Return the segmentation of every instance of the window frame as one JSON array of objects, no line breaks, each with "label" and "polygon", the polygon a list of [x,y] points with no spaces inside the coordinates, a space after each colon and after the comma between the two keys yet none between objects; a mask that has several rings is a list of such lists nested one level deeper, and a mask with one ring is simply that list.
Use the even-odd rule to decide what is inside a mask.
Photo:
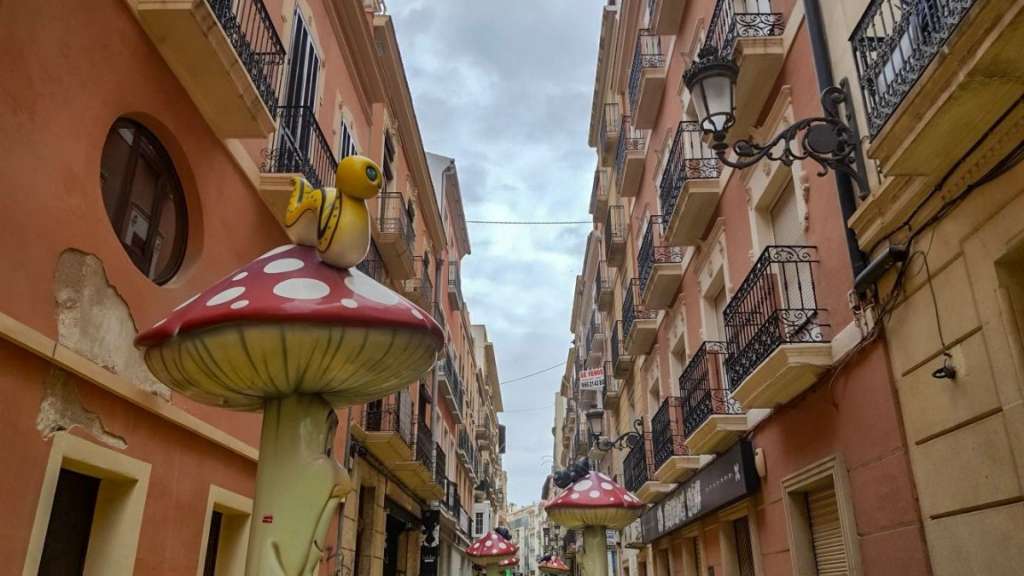
[{"label": "window frame", "polygon": [[[204,522],[197,566],[197,576],[204,576],[211,522],[214,511],[222,515],[215,574],[226,576],[244,576],[245,562],[251,524],[253,504],[252,499],[211,483],[209,490],[208,498],[204,514]],[[224,539],[226,529],[238,530],[232,539]],[[235,541],[233,547],[231,540]]]},{"label": "window frame", "polygon": [[[123,250],[138,270],[157,285],[163,285],[172,280],[182,267],[189,240],[189,216],[183,186],[173,161],[160,139],[142,123],[127,117],[118,117],[108,130],[101,155],[100,171],[101,183],[101,194],[108,220]],[[146,162],[157,171],[157,180],[149,210],[148,237],[141,253],[123,240],[128,226],[129,209],[133,202],[133,185],[139,162]],[[128,144],[129,152],[121,183],[117,182],[113,207],[108,207],[103,190],[106,178],[102,157],[107,148],[107,142],[119,129],[130,129],[134,139]],[[169,195],[175,206],[174,238],[169,242],[172,252],[164,271],[159,274],[150,275],[154,264],[154,250],[164,207],[164,201]],[[169,192],[167,186],[173,187]]]}]

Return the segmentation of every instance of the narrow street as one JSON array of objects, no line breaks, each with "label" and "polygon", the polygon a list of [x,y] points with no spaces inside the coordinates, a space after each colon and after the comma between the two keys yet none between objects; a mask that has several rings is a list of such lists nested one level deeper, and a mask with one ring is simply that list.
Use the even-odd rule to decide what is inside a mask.
[{"label": "narrow street", "polygon": [[0,0],[1,197],[0,369],[1,492],[0,576],[1020,576],[1024,568],[1024,209],[1024,0],[576,0],[500,2],[461,0]]}]

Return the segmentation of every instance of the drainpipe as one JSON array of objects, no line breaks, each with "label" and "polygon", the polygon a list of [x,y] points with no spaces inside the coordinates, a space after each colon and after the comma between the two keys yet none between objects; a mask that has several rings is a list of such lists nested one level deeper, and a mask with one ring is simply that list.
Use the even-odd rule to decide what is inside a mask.
[{"label": "drainpipe", "polygon": [[[824,23],[822,17],[820,0],[804,0],[806,22],[811,44],[814,64],[820,92],[835,85]],[[855,234],[847,223],[857,209],[856,196],[853,182],[849,176],[832,170],[836,183],[850,261],[854,277],[858,276],[866,266],[865,256],[860,247]],[[847,102],[846,106],[852,106],[853,102]]]}]

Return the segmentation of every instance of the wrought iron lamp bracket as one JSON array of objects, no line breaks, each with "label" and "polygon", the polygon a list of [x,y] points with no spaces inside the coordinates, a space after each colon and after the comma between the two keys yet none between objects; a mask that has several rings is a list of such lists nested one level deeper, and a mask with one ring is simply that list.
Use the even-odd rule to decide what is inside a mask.
[{"label": "wrought iron lamp bracket", "polygon": [[622,450],[625,449],[631,449],[642,442],[643,434],[643,419],[639,417],[632,422],[633,430],[625,432],[613,440],[607,440],[595,439],[595,444],[598,450],[606,452],[612,449]]},{"label": "wrought iron lamp bracket", "polygon": [[[824,176],[831,170],[847,175],[856,183],[858,194],[862,199],[870,192],[865,177],[858,132],[852,111],[848,110],[844,119],[839,109],[851,100],[846,79],[838,86],[831,86],[822,91],[821,100],[824,116],[801,119],[784,129],[766,143],[759,144],[748,139],[741,139],[729,146],[725,141],[727,134],[723,131],[712,132],[712,147],[723,164],[734,168],[743,169],[752,166],[763,159],[780,162],[789,167],[796,161],[811,159],[821,168],[817,175]],[[726,154],[730,147],[736,158],[731,160]]]}]

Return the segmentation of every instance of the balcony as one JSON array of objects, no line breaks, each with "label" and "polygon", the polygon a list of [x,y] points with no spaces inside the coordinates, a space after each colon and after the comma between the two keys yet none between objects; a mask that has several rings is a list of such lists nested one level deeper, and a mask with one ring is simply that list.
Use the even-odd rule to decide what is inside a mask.
[{"label": "balcony", "polygon": [[622,120],[620,106],[618,103],[605,103],[604,105],[599,136],[599,145],[598,152],[600,165],[606,167],[611,165],[616,151],[620,134],[621,124]]},{"label": "balcony", "polygon": [[649,353],[656,338],[658,325],[658,311],[643,308],[640,298],[640,286],[638,278],[633,278],[626,290],[622,308],[622,326],[626,352],[633,356],[645,355]]},{"label": "balcony", "polygon": [[605,252],[606,260],[615,266],[620,267],[624,260],[626,245],[626,239],[627,231],[625,211],[624,207],[620,204],[616,204],[609,207],[603,230],[602,230],[605,247]]},{"label": "balcony", "polygon": [[221,138],[264,138],[275,130],[274,114],[279,98],[286,53],[267,8],[261,0],[216,0],[196,1],[136,0],[129,3],[134,9],[142,27],[214,132]]},{"label": "balcony", "polygon": [[654,476],[651,433],[645,432],[642,440],[631,446],[623,462],[623,471],[624,487],[646,503],[653,503],[663,499],[675,486],[671,484],[667,484],[657,481]]},{"label": "balcony", "polygon": [[613,374],[616,378],[628,378],[634,365],[634,356],[625,349],[625,341],[623,337],[623,322],[620,320],[615,322],[612,332],[611,350],[612,354]]},{"label": "balcony", "polygon": [[489,426],[485,425],[476,426],[475,436],[477,444],[480,450],[487,450],[491,448],[492,444],[492,439],[494,435]]},{"label": "balcony", "polygon": [[375,229],[375,239],[392,278],[398,281],[402,281],[412,278],[416,272],[414,260],[415,234],[411,212],[411,207],[400,192],[384,192],[379,197],[380,212]]},{"label": "balcony", "polygon": [[638,255],[640,303],[647,310],[661,310],[669,308],[676,299],[683,276],[683,266],[684,248],[666,245],[664,237],[664,220],[662,215],[650,216]]},{"label": "balcony", "polygon": [[664,483],[677,483],[686,479],[711,460],[711,456],[693,455],[688,451],[685,441],[683,400],[679,397],[671,396],[664,400],[651,421],[651,431],[653,462],[653,477],[656,481]]},{"label": "balcony", "polygon": [[435,442],[434,455],[434,482],[442,487],[443,491],[447,489],[447,462],[446,455],[440,444]]},{"label": "balcony", "polygon": [[666,218],[665,243],[671,246],[697,246],[703,238],[717,207],[721,193],[719,179],[722,165],[704,139],[698,122],[681,121],[677,128],[659,186],[659,195],[662,212]]},{"label": "balcony", "polygon": [[387,272],[379,251],[373,241],[371,243],[366,256],[363,261],[357,265],[357,269],[386,287],[389,283],[387,276]]},{"label": "balcony", "polygon": [[630,116],[623,115],[614,166],[618,187],[618,192],[621,197],[633,197],[637,195],[644,168],[650,131],[637,128],[632,125]]},{"label": "balcony", "polygon": [[614,287],[611,269],[605,260],[600,260],[597,269],[595,277],[595,285],[597,296],[597,309],[606,313],[611,313],[614,297]]},{"label": "balcony", "polygon": [[710,455],[723,452],[748,430],[747,417],[739,404],[730,396],[723,364],[727,354],[728,346],[726,342],[705,341],[692,357],[680,377],[679,384],[684,411],[684,432],[686,445],[692,454]]},{"label": "balcony", "polygon": [[685,0],[648,0],[649,26],[655,33],[665,35],[674,35],[678,33],[685,5]]},{"label": "balcony", "polygon": [[459,432],[457,445],[459,461],[464,465],[470,477],[476,477],[476,449],[473,442],[472,437],[466,429],[462,427]]},{"label": "balcony", "polygon": [[413,445],[413,459],[409,461],[384,461],[403,484],[416,495],[425,500],[436,500],[443,496],[443,489],[434,476],[434,456],[433,451],[435,446],[431,430],[425,423],[429,418],[429,414],[422,414],[414,425],[415,433]]},{"label": "balcony", "polygon": [[607,168],[597,168],[595,172],[589,211],[593,218],[595,224],[602,222],[606,217],[608,208],[610,179],[610,170]]},{"label": "balcony", "polygon": [[724,310],[724,323],[728,341],[729,352],[724,363],[733,398],[746,408],[772,408],[785,403],[813,385],[819,375],[831,366],[830,328],[826,310],[818,306],[815,288],[815,274],[818,262],[816,248],[807,246],[767,246]]},{"label": "balcony", "polygon": [[612,361],[605,361],[604,366],[603,404],[606,408],[613,408],[617,406],[621,397],[622,391],[622,384],[620,380],[614,376],[614,369]]},{"label": "balcony", "polygon": [[664,92],[667,68],[665,55],[662,49],[660,36],[647,30],[639,30],[629,79],[628,94],[633,123],[636,127],[649,129],[655,126]]},{"label": "balcony", "polygon": [[[1016,2],[972,0],[924,0],[918,1],[870,0],[851,38],[871,144],[866,155],[880,162],[882,171],[891,178],[879,194],[881,202],[871,202],[868,221],[855,217],[854,227],[867,246],[908,218],[911,211],[943,175],[954,169],[964,156],[972,154],[987,166],[1007,153],[1018,141],[1015,117],[1002,118],[1024,93],[1024,58],[1019,54],[1024,43],[1024,14]],[[997,122],[1003,126],[986,139],[994,149],[971,150]],[[913,188],[908,190],[907,178],[914,178]],[[976,171],[973,160],[965,164]]]},{"label": "balcony", "polygon": [[362,444],[377,458],[384,462],[404,462],[413,460],[413,436],[411,403],[407,401],[407,392],[401,392],[383,399],[366,403],[359,418],[351,424],[352,437]]},{"label": "balcony", "polygon": [[786,51],[782,36],[785,25],[782,14],[773,10],[772,0],[717,0],[714,12],[709,24],[704,46],[715,49],[717,53],[732,57],[739,67],[734,93],[736,116],[732,134],[745,136],[749,134],[773,91],[784,61]]},{"label": "balcony", "polygon": [[604,359],[606,335],[602,320],[599,311],[594,310],[589,324],[587,339],[587,366],[599,366]]},{"label": "balcony", "polygon": [[455,419],[459,424],[463,424],[463,390],[460,377],[450,354],[446,354],[443,359],[438,360],[437,365],[438,378],[441,383],[441,389],[442,395],[447,403],[452,414]]},{"label": "balcony", "polygon": [[426,310],[430,310],[433,308],[434,296],[434,289],[427,260],[421,256],[415,256],[413,260],[415,273],[413,277],[403,281],[403,294],[410,300]]},{"label": "balcony", "polygon": [[461,277],[458,262],[449,262],[448,267],[448,299],[450,308],[454,310],[461,310],[463,299],[461,287]]},{"label": "balcony", "polygon": [[266,152],[261,168],[259,192],[264,202],[279,221],[283,219],[294,184],[294,177],[302,177],[315,188],[334,186],[337,162],[312,108],[305,106],[278,106],[278,130],[271,147]]}]

